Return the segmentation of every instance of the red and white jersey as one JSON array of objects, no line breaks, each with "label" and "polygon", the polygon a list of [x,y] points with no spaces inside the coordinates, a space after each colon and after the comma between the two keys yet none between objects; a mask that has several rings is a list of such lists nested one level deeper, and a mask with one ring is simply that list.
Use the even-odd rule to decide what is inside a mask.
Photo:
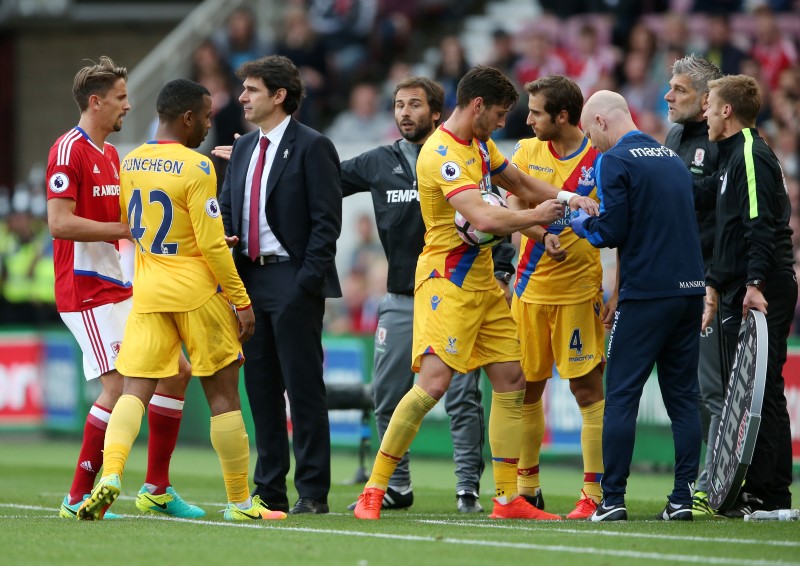
[{"label": "red and white jersey", "polygon": [[[100,150],[82,129],[75,127],[59,138],[50,150],[47,168],[47,199],[66,198],[76,201],[75,215],[101,222],[120,222],[119,187],[119,156],[114,146],[108,143]],[[55,293],[58,312],[70,312],[81,311],[102,305],[123,301],[132,295],[132,287],[123,274],[117,242],[81,242],[54,238]]]}]

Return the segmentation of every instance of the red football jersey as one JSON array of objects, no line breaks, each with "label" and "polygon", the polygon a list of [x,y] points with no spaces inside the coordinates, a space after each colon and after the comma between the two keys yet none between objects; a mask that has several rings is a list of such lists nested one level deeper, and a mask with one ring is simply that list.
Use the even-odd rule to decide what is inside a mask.
[{"label": "red football jersey", "polygon": [[[83,130],[77,127],[72,129],[58,139],[50,150],[47,169],[47,198],[69,198],[76,202],[75,215],[101,222],[120,222],[119,185],[119,156],[113,145],[106,143],[102,149],[98,148]],[[79,242],[54,238],[55,293],[58,312],[80,311],[124,300],[132,295],[132,285],[123,275],[117,241],[107,242]]]}]

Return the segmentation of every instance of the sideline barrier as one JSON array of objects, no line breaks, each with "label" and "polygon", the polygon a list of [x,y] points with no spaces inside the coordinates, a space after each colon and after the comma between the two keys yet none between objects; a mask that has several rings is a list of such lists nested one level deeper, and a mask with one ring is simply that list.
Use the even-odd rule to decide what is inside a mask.
[{"label": "sideline barrier", "polygon": [[[80,351],[71,334],[62,328],[44,329],[20,328],[0,330],[0,436],[24,432],[42,432],[80,436],[88,410],[99,391],[97,381],[85,382]],[[369,384],[372,372],[372,337],[326,337],[322,340],[325,353],[324,379],[332,387],[330,420],[332,447],[363,451],[367,440],[374,447],[379,446],[371,410],[366,421],[364,408],[371,399]],[[652,378],[646,384],[639,411],[634,463],[668,468],[675,461],[669,423],[656,379]],[[554,378],[546,387],[544,401],[547,426],[542,454],[544,458],[580,456],[580,414],[565,380]],[[435,457],[452,457],[452,447],[448,418],[440,402],[428,415],[412,447],[413,454]],[[787,404],[792,426],[793,457],[796,469],[800,466],[800,338],[792,337],[789,343],[789,354],[784,370]],[[208,445],[210,414],[198,380],[192,380],[187,393],[180,441]],[[251,414],[242,378],[240,382],[243,416],[252,442],[254,437]],[[482,379],[483,406],[488,413],[491,397],[488,379]],[[146,420],[140,437],[145,438]],[[487,441],[485,455],[489,457]]]}]

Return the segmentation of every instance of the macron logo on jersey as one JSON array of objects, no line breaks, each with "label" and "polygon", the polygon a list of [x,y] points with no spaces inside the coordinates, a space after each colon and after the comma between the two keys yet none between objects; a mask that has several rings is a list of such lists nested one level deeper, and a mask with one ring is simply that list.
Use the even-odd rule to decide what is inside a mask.
[{"label": "macron logo on jersey", "polygon": [[197,165],[206,175],[210,175],[210,163],[206,161],[202,161]]},{"label": "macron logo on jersey", "polygon": [[628,150],[631,155],[635,157],[677,157],[677,154],[664,146],[658,147],[642,147],[632,148]]},{"label": "macron logo on jersey", "polygon": [[442,145],[440,145],[435,151],[440,154],[440,155],[445,156],[448,150],[448,149],[446,146]]}]

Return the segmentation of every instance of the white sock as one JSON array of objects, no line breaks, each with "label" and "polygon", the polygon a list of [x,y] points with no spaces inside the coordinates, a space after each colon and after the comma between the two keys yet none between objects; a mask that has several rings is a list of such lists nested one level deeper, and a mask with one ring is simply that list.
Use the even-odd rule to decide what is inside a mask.
[{"label": "white sock", "polygon": [[245,501],[240,503],[235,503],[236,507],[242,510],[246,510],[251,508],[253,505],[252,501],[252,497],[247,497],[249,498]]}]

